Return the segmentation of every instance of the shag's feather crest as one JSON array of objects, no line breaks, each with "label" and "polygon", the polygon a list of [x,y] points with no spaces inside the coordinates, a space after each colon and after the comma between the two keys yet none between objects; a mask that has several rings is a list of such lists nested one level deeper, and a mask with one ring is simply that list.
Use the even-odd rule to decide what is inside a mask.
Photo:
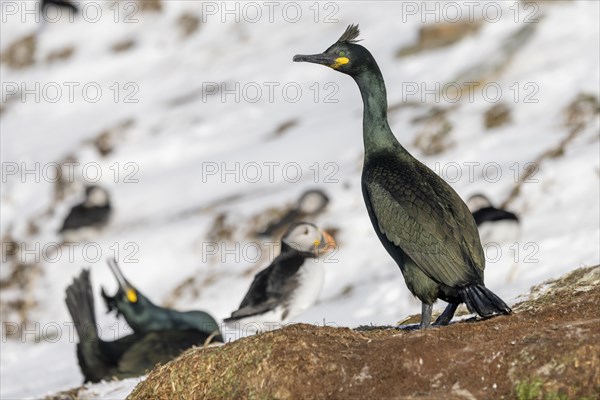
[{"label": "shag's feather crest", "polygon": [[361,41],[356,39],[359,35],[360,33],[358,24],[352,24],[348,26],[346,30],[338,40],[338,43],[355,43],[359,41]]}]

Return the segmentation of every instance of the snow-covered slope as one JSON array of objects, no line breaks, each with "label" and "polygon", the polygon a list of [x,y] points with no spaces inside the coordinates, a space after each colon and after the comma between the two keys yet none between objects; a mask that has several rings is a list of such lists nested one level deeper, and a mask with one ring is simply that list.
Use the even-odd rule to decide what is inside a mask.
[{"label": "snow-covered slope", "polygon": [[[47,253],[36,263],[32,254],[20,257],[24,264],[38,264],[40,273],[31,278],[26,290],[14,285],[2,290],[3,330],[1,359],[1,398],[36,397],[82,383],[74,352],[76,339],[68,331],[70,319],[63,301],[65,287],[83,266],[91,266],[94,287],[116,288],[104,259],[117,254],[126,275],[153,301],[183,309],[205,309],[221,320],[238,306],[256,270],[269,264],[268,244],[247,234],[257,228],[254,217],[270,207],[282,207],[294,201],[304,189],[320,187],[332,198],[327,211],[315,220],[318,225],[336,229],[339,249],[331,258],[319,303],[296,321],[334,325],[389,324],[421,309],[405,287],[401,274],[372,231],[360,192],[362,106],[356,84],[348,77],[319,66],[292,63],[293,54],[321,52],[335,41],[349,23],[360,23],[363,43],[376,57],[387,81],[391,126],[400,142],[448,181],[463,198],[480,191],[499,203],[508,197],[530,161],[540,160],[537,172],[526,181],[508,207],[522,216],[520,240],[488,249],[486,284],[509,303],[533,285],[581,265],[599,263],[599,118],[595,113],[554,158],[541,156],[556,147],[575,129],[566,123],[566,109],[581,93],[599,97],[599,3],[586,1],[560,2],[534,9],[512,2],[501,3],[501,19],[488,15],[478,31],[452,45],[398,58],[397,51],[416,42],[422,17],[432,24],[436,17],[418,8],[421,3],[369,2],[320,3],[318,16],[312,3],[299,3],[302,15],[296,23],[294,9],[284,3],[272,10],[260,3],[261,17],[238,3],[240,22],[214,2],[162,1],[162,12],[143,12],[120,3],[118,22],[109,2],[81,2],[99,5],[104,15],[94,24],[81,17],[47,24],[40,30],[32,17],[8,16],[2,23],[0,49],[4,54],[12,42],[38,30],[35,64],[20,70],[2,65],[1,153],[3,166],[1,236]],[[110,191],[115,211],[110,224],[92,239],[94,246],[79,245],[56,256],[48,246],[61,240],[55,233],[71,205],[80,200],[81,187],[93,179],[97,168],[102,174],[98,182]],[[452,128],[445,139],[452,143],[442,153],[426,155],[413,144],[426,126],[413,120],[436,107],[444,109]],[[457,102],[423,93],[467,74],[489,83],[488,99],[479,90]],[[79,163],[64,199],[56,201],[52,165],[71,157]],[[494,104],[496,87],[502,89],[501,101],[511,108],[511,122],[491,131],[484,128],[484,115]],[[27,329],[7,340],[6,331],[21,321],[18,313],[4,305],[16,298],[35,305],[27,309]],[[102,337],[111,338],[128,329],[97,305]],[[210,228],[221,212],[234,229],[228,241],[210,239]],[[91,143],[105,130],[113,130],[114,150],[103,158]],[[185,38],[180,17],[184,15],[200,18],[198,30]],[[69,46],[73,48],[72,56],[49,63],[46,57]],[[507,45],[529,23],[531,34],[517,46]],[[8,281],[16,263],[3,261],[0,278]],[[41,101],[24,91],[40,83]],[[451,19],[450,11],[439,6],[438,19]],[[20,173],[39,166],[41,178]],[[8,95],[12,82],[20,86],[20,94]],[[134,44],[128,49],[116,53],[112,46]],[[97,102],[90,101],[98,87],[103,91]],[[69,82],[75,82],[73,100],[69,99]],[[475,7],[474,16],[480,20],[483,9]],[[63,97],[53,103],[57,86]],[[540,21],[525,20],[532,11]],[[124,23],[130,13],[138,22]],[[257,263],[255,250],[264,251]],[[236,332],[225,332],[233,340]]]}]

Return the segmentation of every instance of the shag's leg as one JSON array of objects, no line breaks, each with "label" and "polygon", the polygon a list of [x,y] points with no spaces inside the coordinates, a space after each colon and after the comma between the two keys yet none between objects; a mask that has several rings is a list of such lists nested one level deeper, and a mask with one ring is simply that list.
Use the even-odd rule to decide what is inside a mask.
[{"label": "shag's leg", "polygon": [[460,303],[449,303],[441,315],[439,315],[435,322],[432,324],[435,326],[444,326],[449,324],[449,323],[452,319],[459,304]]},{"label": "shag's leg", "polygon": [[420,327],[421,329],[425,329],[429,327],[431,322],[432,314],[432,306],[433,305],[429,304],[422,303],[422,307],[421,322]]}]

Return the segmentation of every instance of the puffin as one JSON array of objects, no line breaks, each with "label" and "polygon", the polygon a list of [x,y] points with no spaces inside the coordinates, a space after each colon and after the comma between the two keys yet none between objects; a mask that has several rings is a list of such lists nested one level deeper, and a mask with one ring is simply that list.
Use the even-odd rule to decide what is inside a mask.
[{"label": "puffin", "polygon": [[89,269],[84,269],[67,288],[65,301],[79,338],[76,348],[78,362],[85,382],[99,382],[103,380],[122,379],[144,375],[157,364],[163,364],[175,358],[185,350],[193,346],[199,346],[220,341],[217,337],[194,329],[180,330],[181,329],[162,330],[130,334],[113,341],[101,340],[95,315],[94,302]]},{"label": "puffin", "polygon": [[474,194],[467,201],[467,205],[472,213],[479,230],[481,242],[485,245],[494,243],[498,244],[507,243],[511,243],[517,240],[519,236],[520,226],[520,221],[516,214],[501,208],[496,208],[487,197],[482,194]]},{"label": "puffin", "polygon": [[109,198],[108,192],[100,186],[92,185],[85,188],[85,200],[81,203],[73,207],[65,219],[58,233],[68,236],[73,234],[85,228],[95,229],[104,227],[108,223],[112,210]]},{"label": "puffin", "polygon": [[110,269],[118,283],[118,289],[114,296],[108,295],[102,286],[101,294],[107,308],[108,313],[115,312],[117,316],[122,315],[129,326],[137,333],[144,333],[161,330],[188,330],[193,329],[208,335],[213,335],[218,341],[222,341],[219,325],[211,315],[203,311],[198,310],[188,311],[179,311],[158,306],[152,302],[125,278],[115,258],[109,258],[107,261]]},{"label": "puffin", "polygon": [[57,7],[66,9],[70,11],[74,14],[77,14],[79,11],[78,7],[70,1],[62,0],[42,0],[41,3],[41,9],[42,13],[46,12],[47,8],[53,5]]},{"label": "puffin", "polygon": [[294,56],[293,61],[320,64],[352,77],[358,86],[363,102],[363,127],[364,161],[361,182],[362,192],[368,214],[376,234],[383,246],[399,267],[409,291],[422,302],[420,329],[431,327],[432,306],[439,298],[449,304],[435,322],[436,325],[448,325],[460,303],[465,303],[469,311],[485,318],[501,314],[509,314],[511,310],[502,299],[484,285],[485,258],[475,221],[467,206],[454,189],[433,171],[410,154],[396,138],[389,125],[386,86],[380,69],[372,54],[364,47],[358,44],[359,27],[351,24],[336,42],[320,54]]},{"label": "puffin", "polygon": [[313,218],[323,211],[329,202],[329,198],[322,190],[316,189],[311,189],[302,193],[302,194],[294,206],[282,217],[277,221],[272,222],[263,230],[257,233],[258,236],[270,237],[281,232],[292,223],[303,220],[307,217],[313,217]]},{"label": "puffin", "polygon": [[301,314],[313,305],[317,300],[323,286],[324,274],[323,264],[327,262],[325,253],[332,251],[336,245],[335,241],[330,234],[320,229],[314,224],[306,222],[292,224],[281,239],[281,251],[268,267],[256,274],[238,309],[232,312],[230,317],[225,319],[224,323],[229,327],[242,330],[255,331],[268,331],[278,328]]}]

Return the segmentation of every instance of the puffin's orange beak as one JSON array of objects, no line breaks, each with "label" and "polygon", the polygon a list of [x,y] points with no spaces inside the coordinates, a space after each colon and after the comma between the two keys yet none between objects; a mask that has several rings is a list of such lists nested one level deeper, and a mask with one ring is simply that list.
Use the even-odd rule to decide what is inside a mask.
[{"label": "puffin's orange beak", "polygon": [[324,231],[322,231],[323,238],[324,238],[327,244],[325,248],[324,247],[324,252],[330,251],[334,250],[337,246],[337,244],[334,239],[328,232]]}]

